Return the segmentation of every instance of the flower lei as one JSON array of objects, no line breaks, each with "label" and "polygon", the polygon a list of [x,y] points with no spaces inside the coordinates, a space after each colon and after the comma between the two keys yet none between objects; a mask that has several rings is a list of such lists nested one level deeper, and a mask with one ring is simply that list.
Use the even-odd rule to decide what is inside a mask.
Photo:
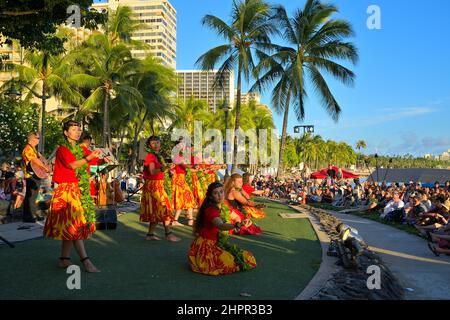
[{"label": "flower lei", "polygon": [[[219,247],[226,251],[230,253],[234,256],[236,262],[239,266],[241,271],[250,270],[252,267],[244,260],[244,251],[236,245],[228,243],[229,235],[229,231],[222,231],[218,230],[218,240],[217,242]],[[232,223],[230,216],[230,210],[228,206],[223,202],[220,208],[220,217],[224,223]]]},{"label": "flower lei", "polygon": [[[79,186],[81,197],[81,204],[84,209],[84,216],[88,224],[95,223],[96,217],[95,209],[93,200],[90,194],[90,184],[89,180],[90,176],[86,169],[88,165],[86,164],[76,169],[75,168],[76,175],[79,182]],[[76,144],[72,145],[66,140],[62,145],[68,149],[76,158],[78,161],[84,157],[84,152],[80,145]]]},{"label": "flower lei", "polygon": [[150,149],[147,148],[147,152],[154,155],[162,166],[161,168],[164,172],[164,190],[166,193],[170,201],[172,201],[172,183],[169,170],[170,169],[166,168],[166,163],[163,157],[160,153],[155,152],[154,150]]}]

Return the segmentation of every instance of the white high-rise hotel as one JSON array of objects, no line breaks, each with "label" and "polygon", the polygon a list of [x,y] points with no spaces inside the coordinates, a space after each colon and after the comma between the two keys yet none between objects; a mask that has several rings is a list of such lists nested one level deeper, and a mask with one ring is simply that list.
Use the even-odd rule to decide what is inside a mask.
[{"label": "white high-rise hotel", "polygon": [[108,2],[100,3],[95,3],[91,6],[99,11],[109,8],[114,10],[119,6],[129,6],[133,11],[134,17],[145,26],[134,34],[132,39],[141,40],[151,47],[148,51],[136,50],[132,51],[133,56],[137,58],[143,58],[150,53],[159,58],[167,65],[176,70],[176,52],[177,22],[176,17],[177,13],[174,7],[166,0],[108,0]]}]

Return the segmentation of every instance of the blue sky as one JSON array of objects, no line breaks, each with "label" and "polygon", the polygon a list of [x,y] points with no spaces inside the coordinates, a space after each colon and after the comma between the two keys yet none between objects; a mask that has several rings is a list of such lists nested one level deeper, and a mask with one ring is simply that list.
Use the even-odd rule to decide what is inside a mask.
[{"label": "blue sky", "polygon": [[[343,110],[338,123],[334,123],[325,112],[311,91],[306,102],[306,117],[302,124],[315,125],[315,131],[325,139],[344,141],[355,147],[356,140],[363,139],[369,145],[365,153],[422,155],[426,153],[439,154],[450,148],[449,122],[450,118],[450,38],[448,14],[450,10],[450,1],[446,0],[415,1],[403,0],[333,0],[340,12],[335,17],[347,19],[353,25],[356,35],[351,40],[359,49],[360,61],[353,69],[357,76],[355,87],[349,88],[328,78],[330,87]],[[177,69],[193,69],[197,58],[209,49],[222,43],[222,39],[217,38],[214,32],[202,26],[200,20],[206,14],[213,14],[229,22],[232,0],[169,0],[177,11]],[[381,10],[381,30],[368,30],[366,23],[369,16],[366,9],[371,5],[378,5]],[[291,15],[295,9],[303,6],[304,0],[295,1],[279,0],[270,2],[284,5]],[[299,124],[292,111],[289,116],[288,133],[293,134],[293,127]],[[270,91],[262,94],[262,102],[270,106]],[[277,128],[281,131],[282,117],[274,113],[274,117]],[[251,86],[252,82],[244,85],[244,90]]]}]

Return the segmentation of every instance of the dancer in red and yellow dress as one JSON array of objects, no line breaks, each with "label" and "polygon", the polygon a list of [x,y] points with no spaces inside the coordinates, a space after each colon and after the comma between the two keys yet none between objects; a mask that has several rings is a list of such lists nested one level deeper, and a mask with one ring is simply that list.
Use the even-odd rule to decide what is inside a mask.
[{"label": "dancer in red and yellow dress", "polygon": [[87,163],[94,158],[100,156],[100,150],[93,151],[89,156],[85,157],[82,149],[77,143],[81,134],[81,129],[79,123],[71,120],[64,123],[63,130],[66,140],[66,142],[57,149],[56,154],[53,182],[58,185],[54,192],[44,229],[44,237],[62,240],[61,256],[59,262],[59,266],[64,268],[72,264],[70,261],[70,253],[73,244],[83,264],[88,272],[99,272],[99,270],[93,265],[86,252],[83,240],[86,240],[95,230],[95,213],[93,201],[89,193],[89,178],[86,169]]},{"label": "dancer in red and yellow dress", "polygon": [[[225,202],[229,207],[231,211],[231,218],[233,222],[237,222],[241,221],[245,219],[250,219],[249,215],[246,213],[244,205],[245,206],[260,208],[264,206],[251,201],[247,200],[244,196],[241,191],[240,191],[243,185],[243,180],[240,174],[235,173],[231,175],[225,184],[225,196],[226,198]],[[239,234],[259,235],[262,233],[262,229],[258,226],[257,227],[253,222],[249,227],[245,228],[241,228]]]},{"label": "dancer in red and yellow dress", "polygon": [[194,233],[196,237],[191,245],[188,256],[188,260],[190,267],[193,272],[201,273],[207,275],[224,275],[256,268],[256,260],[253,254],[228,243],[228,231],[244,227],[248,227],[251,222],[247,220],[235,223],[230,223],[228,207],[223,203],[224,199],[224,192],[222,184],[216,182],[209,185],[205,200],[199,210],[194,228]]},{"label": "dancer in red and yellow dress", "polygon": [[163,158],[159,152],[161,147],[160,138],[156,136],[152,136],[147,141],[147,145],[151,150],[145,159],[143,177],[145,181],[142,193],[140,212],[140,222],[150,222],[146,240],[161,240],[155,233],[156,226],[160,221],[164,224],[166,239],[173,242],[182,240],[171,233],[170,226],[171,222],[174,220],[172,202],[170,198],[171,194],[171,184],[168,169]]},{"label": "dancer in red and yellow dress", "polygon": [[[181,139],[176,143],[181,153],[174,160],[175,165],[174,167],[172,179],[172,186],[173,204],[175,212],[175,217],[172,223],[173,226],[183,226],[178,220],[182,210],[187,211],[188,225],[193,226],[193,210],[196,206],[196,202],[191,188],[193,175],[190,165],[186,164],[183,154],[186,150],[186,146],[184,141]],[[190,157],[188,161],[190,162]]]},{"label": "dancer in red and yellow dress", "polygon": [[[89,147],[90,147],[92,141],[92,137],[88,134],[85,134],[82,139],[82,144],[81,142],[80,146],[83,150],[84,154],[85,157],[89,156],[92,152]],[[97,192],[95,184],[95,177],[91,175],[90,180],[90,193],[94,200],[95,203],[97,199]],[[95,166],[100,164],[100,159],[98,158],[94,158],[88,163],[86,171],[90,174],[91,174],[90,169],[91,166]]]},{"label": "dancer in red and yellow dress", "polygon": [[[262,195],[263,191],[261,190],[255,190],[251,185],[251,184],[253,180],[253,176],[252,175],[248,173],[243,173],[243,179],[242,194],[249,202],[251,199],[252,195]],[[257,206],[243,205],[247,214],[248,214],[250,218],[257,219],[261,219],[265,217],[265,213],[258,207]]]},{"label": "dancer in red and yellow dress", "polygon": [[198,209],[204,201],[208,184],[207,183],[201,167],[201,162],[202,160],[201,155],[201,151],[194,156],[193,148],[192,150],[191,164],[192,166],[192,177],[193,193],[196,204],[195,209]]}]

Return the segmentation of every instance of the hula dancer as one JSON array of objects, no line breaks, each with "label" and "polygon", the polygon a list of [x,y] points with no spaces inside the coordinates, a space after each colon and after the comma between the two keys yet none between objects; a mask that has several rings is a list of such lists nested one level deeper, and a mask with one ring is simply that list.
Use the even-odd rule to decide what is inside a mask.
[{"label": "hula dancer", "polygon": [[[251,184],[253,180],[253,176],[252,175],[248,173],[244,173],[243,175],[243,179],[242,194],[246,199],[249,203],[250,202],[252,195],[262,195],[263,191],[261,190],[255,190],[251,185]],[[250,218],[257,219],[261,219],[265,217],[265,213],[260,209],[264,206],[254,206],[243,204],[243,206]]]},{"label": "hula dancer", "polygon": [[192,171],[192,177],[193,193],[196,204],[195,209],[198,209],[204,201],[206,194],[207,186],[205,177],[201,168],[201,150],[198,155],[194,156],[193,148],[192,147],[191,165],[193,166]]},{"label": "hula dancer", "polygon": [[182,240],[171,233],[170,224],[174,219],[173,215],[172,202],[170,198],[171,194],[171,182],[169,174],[169,169],[162,156],[159,152],[161,147],[160,138],[156,136],[151,136],[147,141],[147,146],[151,149],[144,162],[144,168],[143,177],[145,181],[142,193],[140,212],[140,222],[150,222],[146,240],[162,240],[155,235],[155,230],[158,223],[161,222],[164,224],[166,239],[173,242]]},{"label": "hula dancer", "polygon": [[214,276],[249,270],[256,268],[256,259],[250,252],[239,248],[235,245],[228,243],[228,231],[248,227],[251,222],[248,219],[241,222],[231,223],[228,208],[224,203],[224,190],[222,184],[218,183],[213,183],[208,186],[206,197],[200,208],[194,227],[194,233],[196,237],[191,245],[188,256],[188,260],[191,270],[195,272]]},{"label": "hula dancer", "polygon": [[182,210],[186,210],[188,218],[188,225],[193,226],[193,210],[196,206],[196,202],[192,190],[193,189],[192,184],[193,173],[189,167],[184,161],[183,154],[186,148],[185,144],[182,138],[180,138],[177,144],[181,153],[174,159],[175,161],[174,173],[172,177],[172,184],[173,204],[175,212],[175,217],[172,223],[173,226],[183,226],[178,220]]},{"label": "hula dancer", "polygon": [[64,144],[57,149],[56,154],[53,182],[58,185],[54,192],[44,229],[44,237],[62,240],[61,255],[58,266],[64,268],[72,264],[70,261],[70,253],[73,244],[81,260],[88,272],[101,272],[93,265],[86,252],[83,240],[86,240],[95,230],[95,218],[96,216],[92,199],[89,192],[89,176],[86,170],[86,167],[89,161],[100,155],[100,150],[93,151],[90,155],[85,157],[82,149],[77,143],[81,134],[81,129],[79,123],[69,120],[63,124],[63,132],[66,140]]},{"label": "hula dancer", "polygon": [[[241,191],[243,184],[242,176],[236,173],[231,175],[224,186],[226,199],[225,203],[228,204],[230,209],[233,213],[231,217],[234,222],[238,221],[242,221],[245,219],[250,219],[249,214],[245,211],[246,206],[261,208],[265,205],[260,205],[254,202],[247,200],[244,196]],[[259,235],[262,233],[262,229],[254,224],[252,224],[246,228],[241,228],[239,234]]]}]

